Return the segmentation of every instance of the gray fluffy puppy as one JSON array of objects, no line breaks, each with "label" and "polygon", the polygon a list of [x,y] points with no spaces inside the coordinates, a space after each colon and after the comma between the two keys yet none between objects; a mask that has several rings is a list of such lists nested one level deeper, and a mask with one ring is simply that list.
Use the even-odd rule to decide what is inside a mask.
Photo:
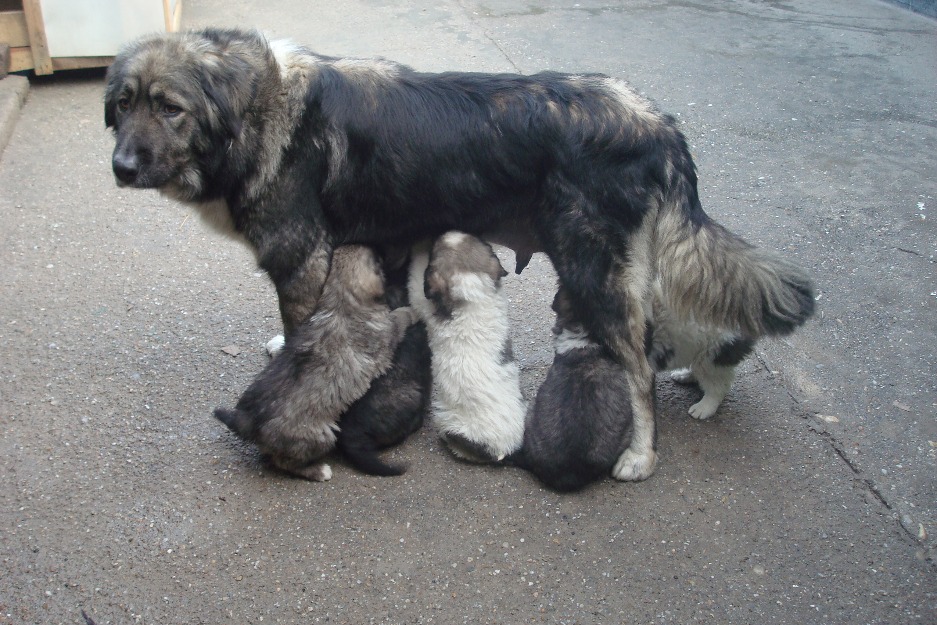
[{"label": "gray fluffy puppy", "polygon": [[561,289],[554,298],[553,309],[558,314],[553,331],[555,338],[555,358],[545,380],[539,388],[532,411],[527,420],[522,448],[507,459],[507,463],[529,470],[548,486],[559,491],[576,491],[596,480],[610,475],[617,459],[627,447],[631,437],[632,417],[630,394],[623,367],[615,362],[604,348],[590,338],[581,324],[574,322],[565,293]]},{"label": "gray fluffy puppy", "polygon": [[331,478],[331,469],[321,458],[335,447],[339,417],[357,400],[365,394],[373,380],[389,370],[396,349],[414,318],[410,308],[405,306],[391,311],[386,302],[383,274],[375,252],[366,246],[350,245],[337,248],[333,254],[330,270],[316,310],[308,320],[286,337],[284,347],[257,377],[239,400],[235,409],[217,409],[213,414],[242,439],[256,444],[275,466],[287,472],[310,480],[323,481]]}]

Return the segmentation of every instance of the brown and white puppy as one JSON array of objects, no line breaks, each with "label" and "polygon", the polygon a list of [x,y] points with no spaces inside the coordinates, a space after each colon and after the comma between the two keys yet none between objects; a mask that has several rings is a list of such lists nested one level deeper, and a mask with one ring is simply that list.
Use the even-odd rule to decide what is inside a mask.
[{"label": "brown and white puppy", "polygon": [[501,279],[507,275],[490,245],[473,236],[458,232],[449,232],[436,240],[429,252],[424,245],[415,248],[410,275],[410,301],[414,309],[426,323],[432,356],[433,391],[432,420],[443,439],[454,453],[464,459],[480,462],[498,461],[520,448],[523,438],[526,405],[520,391],[518,366],[511,351],[506,298],[501,289]]},{"label": "brown and white puppy", "polygon": [[507,459],[509,463],[531,471],[546,485],[558,491],[579,490],[595,480],[610,476],[617,459],[628,445],[631,435],[632,425],[629,388],[621,365],[614,361],[603,347],[590,338],[584,327],[572,316],[568,300],[561,288],[554,299],[553,308],[557,315],[554,329],[555,358],[546,378],[539,388],[532,410],[527,420],[522,449]]},{"label": "brown and white puppy", "polygon": [[339,418],[353,403],[365,394],[373,380],[390,369],[395,350],[414,319],[411,308],[404,307],[391,311],[386,302],[383,275],[375,253],[366,246],[350,245],[337,248],[333,254],[330,270],[317,308],[311,317],[286,336],[283,348],[257,377],[241,397],[233,410],[218,408],[214,415],[242,439],[256,444],[275,466],[289,473],[311,480],[323,481],[331,478],[331,468],[321,459],[335,447]]}]

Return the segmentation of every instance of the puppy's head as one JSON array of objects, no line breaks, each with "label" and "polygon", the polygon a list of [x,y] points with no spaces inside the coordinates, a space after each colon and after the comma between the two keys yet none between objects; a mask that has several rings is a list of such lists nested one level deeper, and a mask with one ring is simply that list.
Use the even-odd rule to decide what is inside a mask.
[{"label": "puppy's head", "polygon": [[425,276],[424,289],[426,298],[433,302],[438,314],[450,315],[458,304],[468,301],[473,301],[488,297],[500,288],[502,278],[507,275],[490,245],[482,240],[470,235],[458,232],[450,232],[437,239],[433,246]]},{"label": "puppy's head", "polygon": [[385,284],[380,261],[374,251],[369,247],[361,245],[346,245],[336,248],[333,254],[326,286],[335,289],[340,289],[363,305],[381,304],[385,302]]},{"label": "puppy's head", "polygon": [[116,142],[112,157],[112,169],[119,186],[160,189],[184,200],[203,200],[210,178],[230,155],[229,148],[241,136],[244,115],[256,94],[261,68],[274,61],[265,42],[259,34],[209,29],[195,32],[145,37],[127,45],[121,50],[107,72],[105,96],[105,124],[114,130]]}]

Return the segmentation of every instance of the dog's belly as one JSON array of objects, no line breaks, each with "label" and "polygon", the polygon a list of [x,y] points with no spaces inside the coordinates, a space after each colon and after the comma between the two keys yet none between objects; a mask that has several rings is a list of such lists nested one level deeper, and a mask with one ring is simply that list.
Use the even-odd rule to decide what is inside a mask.
[{"label": "dog's belly", "polygon": [[[415,208],[407,211],[396,208],[384,210],[380,208],[360,209],[361,219],[352,223],[344,223],[340,220],[332,220],[332,235],[337,244],[391,244],[407,248],[422,239],[438,236],[448,231],[457,230],[478,236],[489,242],[507,247],[515,252],[517,263],[515,271],[519,274],[527,264],[533,253],[545,251],[526,209],[531,203],[525,199],[513,199],[509,202],[492,200],[489,204],[479,203],[476,211],[444,204],[433,209]],[[326,213],[340,212],[346,215],[356,212],[333,209]]]}]

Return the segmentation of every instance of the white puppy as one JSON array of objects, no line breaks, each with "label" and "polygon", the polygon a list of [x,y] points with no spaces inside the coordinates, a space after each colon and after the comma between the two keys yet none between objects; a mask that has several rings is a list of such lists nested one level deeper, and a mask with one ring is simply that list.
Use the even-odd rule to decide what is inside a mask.
[{"label": "white puppy", "polygon": [[498,461],[520,448],[523,440],[526,405],[520,391],[518,366],[511,351],[506,299],[501,290],[501,279],[507,274],[489,245],[473,236],[458,232],[449,232],[436,240],[430,251],[428,244],[414,248],[409,280],[410,305],[426,323],[432,356],[433,392],[433,423],[452,451],[464,459],[480,462]]}]

